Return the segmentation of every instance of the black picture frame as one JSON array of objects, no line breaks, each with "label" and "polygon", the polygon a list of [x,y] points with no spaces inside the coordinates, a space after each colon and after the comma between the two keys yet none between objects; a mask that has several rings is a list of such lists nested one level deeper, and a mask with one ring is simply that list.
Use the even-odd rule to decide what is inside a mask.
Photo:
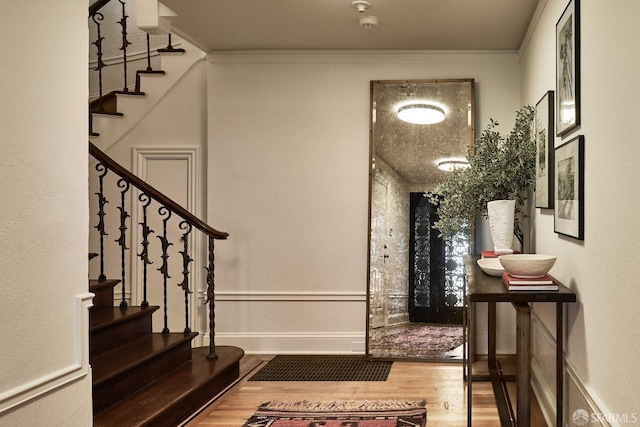
[{"label": "black picture frame", "polygon": [[553,209],[554,205],[554,148],[555,143],[554,120],[554,91],[550,90],[545,93],[535,106],[534,132],[536,143],[536,180],[535,203],[536,208],[549,209]]},{"label": "black picture frame", "polygon": [[584,136],[579,135],[555,148],[555,171],[554,175],[555,195],[554,229],[556,233],[572,237],[579,240],[584,240]]},{"label": "black picture frame", "polygon": [[556,131],[558,136],[565,135],[580,125],[580,0],[570,0],[556,25]]}]

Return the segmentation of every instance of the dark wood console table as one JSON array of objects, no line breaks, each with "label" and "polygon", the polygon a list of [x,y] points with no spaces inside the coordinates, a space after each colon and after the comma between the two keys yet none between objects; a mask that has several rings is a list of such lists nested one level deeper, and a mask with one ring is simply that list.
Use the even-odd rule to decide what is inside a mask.
[{"label": "dark wood console table", "polygon": [[[550,302],[556,304],[556,348],[557,426],[563,426],[562,418],[563,408],[563,302],[576,302],[576,294],[559,282],[560,287],[558,291],[507,291],[500,278],[487,275],[479,267],[476,262],[479,256],[465,256],[465,278],[467,286],[467,296],[468,356],[464,361],[464,375],[467,380],[467,398],[468,426],[472,426],[472,381],[491,381],[502,426],[531,427],[531,394],[530,390],[531,370],[531,315],[530,302]],[[496,356],[496,302],[510,302],[516,310],[516,347],[517,369],[515,377],[503,374]],[[472,368],[474,362],[475,340],[474,324],[475,306],[479,302],[486,302],[488,306],[488,359],[489,375],[473,375]],[[517,415],[512,409],[504,382],[516,379]]]}]

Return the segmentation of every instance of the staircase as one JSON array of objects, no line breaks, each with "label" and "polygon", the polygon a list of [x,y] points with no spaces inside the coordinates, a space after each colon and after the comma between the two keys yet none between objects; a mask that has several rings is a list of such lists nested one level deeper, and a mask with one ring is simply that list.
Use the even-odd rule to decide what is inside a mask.
[{"label": "staircase", "polygon": [[[91,220],[94,233],[90,238],[90,245],[99,246],[99,253],[89,255],[100,266],[98,279],[89,280],[89,291],[95,294],[94,304],[89,313],[90,342],[89,359],[93,376],[93,409],[95,426],[179,426],[239,378],[239,363],[244,353],[239,347],[215,346],[215,321],[214,240],[225,240],[228,235],[209,226],[178,204],[136,176],[104,153],[139,122],[204,54],[184,41],[182,45],[191,49],[173,49],[170,34],[167,49],[159,49],[163,70],[152,70],[147,36],[147,69],[135,72],[135,87],[129,90],[127,82],[127,55],[125,49],[123,90],[102,94],[102,60],[100,26],[104,18],[99,11],[110,0],[98,0],[89,8],[90,20],[98,25],[98,39],[93,43],[97,48],[100,97],[89,105],[90,135],[89,152],[98,163],[95,168],[98,174],[89,181],[100,184],[93,195],[97,195],[97,221]],[[184,294],[184,331],[169,332],[167,294],[169,287],[174,290],[177,284]],[[201,292],[206,299],[203,314],[208,315],[208,347],[193,347],[193,340],[200,333],[191,331],[192,326],[200,323],[193,291]],[[205,248],[198,247],[198,237],[191,234],[202,233],[207,242],[207,260],[205,269],[190,266],[192,254],[201,254]],[[147,302],[147,289],[164,289],[164,300]],[[156,311],[163,315],[164,324],[161,333],[154,332],[152,317]],[[119,1],[123,8],[121,21],[124,49],[128,45],[124,1]],[[133,263],[145,274],[131,285]],[[142,222],[134,221],[130,214],[134,204],[142,215]],[[130,306],[126,299],[135,300],[132,289],[139,291],[140,306]],[[117,280],[107,278],[105,271],[121,271]],[[123,299],[114,306],[114,289],[116,285]],[[138,238],[138,247],[130,248],[134,233]],[[180,242],[169,242],[178,233]],[[162,248],[151,252],[154,244]],[[200,289],[198,283],[206,284],[206,289]],[[176,255],[181,269],[176,268]]]},{"label": "staircase", "polygon": [[113,307],[113,288],[120,281],[114,280],[99,281],[90,279],[89,290],[95,294],[94,305],[90,310],[90,362],[93,372],[94,426],[177,426],[236,380],[239,376],[239,363],[244,351],[235,347],[216,347],[217,360],[207,359],[208,348],[191,348],[191,341],[198,333],[151,333],[151,315],[159,306],[137,307]]}]

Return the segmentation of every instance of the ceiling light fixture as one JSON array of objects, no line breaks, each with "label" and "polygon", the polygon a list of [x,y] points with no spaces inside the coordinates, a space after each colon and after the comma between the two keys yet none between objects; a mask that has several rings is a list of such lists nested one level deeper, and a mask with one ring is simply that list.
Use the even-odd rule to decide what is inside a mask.
[{"label": "ceiling light fixture", "polygon": [[436,162],[438,169],[445,171],[450,172],[456,169],[461,169],[468,168],[469,164],[467,160],[463,159],[458,159],[450,158],[448,159],[441,159]]},{"label": "ceiling light fixture", "polygon": [[397,114],[400,119],[406,122],[416,124],[433,124],[441,122],[445,119],[445,113],[443,109],[434,105],[415,102],[417,103],[406,104],[397,109]]}]

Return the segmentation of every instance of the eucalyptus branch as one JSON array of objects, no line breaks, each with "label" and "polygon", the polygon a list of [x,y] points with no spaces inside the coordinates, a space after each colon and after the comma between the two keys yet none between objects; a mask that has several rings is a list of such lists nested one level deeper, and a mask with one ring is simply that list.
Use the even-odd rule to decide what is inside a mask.
[{"label": "eucalyptus branch", "polygon": [[[535,159],[536,147],[533,130],[534,109],[530,106],[525,106],[516,112],[515,124],[508,136],[502,136],[496,129],[500,124],[492,119],[480,136],[476,139],[473,147],[469,147],[467,154],[468,168],[454,170],[436,189],[431,201],[438,206],[439,221],[435,222],[434,227],[439,230],[442,236],[452,236],[460,232],[470,232],[471,226],[479,215],[487,216],[486,202],[493,200],[516,200],[516,214],[522,213],[527,191],[535,189]],[[522,233],[517,223],[515,231],[520,240]]]}]

